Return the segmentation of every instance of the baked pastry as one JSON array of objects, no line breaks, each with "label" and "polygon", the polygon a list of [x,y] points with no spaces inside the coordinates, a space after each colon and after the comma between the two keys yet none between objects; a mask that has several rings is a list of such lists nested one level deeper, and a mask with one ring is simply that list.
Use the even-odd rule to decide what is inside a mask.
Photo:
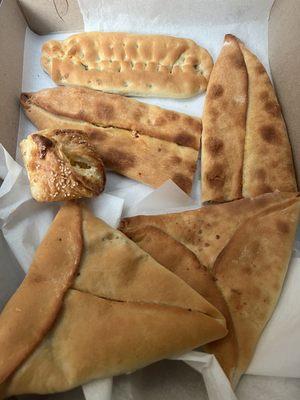
[{"label": "baked pastry", "polygon": [[196,44],[193,40],[160,35],[142,35],[123,33],[89,32],[76,34],[62,41],[51,40],[43,44],[41,62],[44,70],[50,75],[54,82],[60,85],[82,86],[108,92],[139,96],[170,97],[181,98],[190,97],[206,90],[207,84],[213,64],[212,59],[208,51]]},{"label": "baked pastry", "polygon": [[0,315],[0,394],[4,397],[24,393],[37,393],[44,394],[67,390],[93,379],[129,372],[163,358],[189,350],[209,341],[218,339],[226,334],[224,319],[218,310],[174,274],[164,268],[119,231],[111,228],[75,203],[69,202],[60,210],[36,253],[28,274],[17,292],[10,300]]},{"label": "baked pastry", "polygon": [[147,225],[136,229],[128,230],[128,237],[136,243],[141,248],[162,265],[178,276],[219,310],[226,319],[228,333],[225,337],[213,342],[207,344],[203,347],[207,352],[214,353],[231,382],[234,378],[238,360],[238,348],[236,335],[231,316],[226,302],[221,292],[216,283],[214,274],[201,264],[194,253],[181,243],[173,238],[161,229],[155,226]]},{"label": "baked pastry", "polygon": [[100,156],[94,147],[90,143],[86,134],[83,132],[72,129],[49,129],[37,132],[30,135],[20,143],[21,151],[30,182],[31,192],[34,199],[41,202],[60,201],[68,199],[74,199],[98,195],[104,190],[105,184],[105,170]]},{"label": "baked pastry", "polygon": [[[223,339],[207,345],[207,350],[215,354],[233,386],[237,384],[241,376],[247,369],[262,331],[270,318],[278,300],[288,266],[300,212],[300,199],[296,193],[273,193],[260,196],[252,200],[244,199],[225,204],[205,206],[197,210],[180,213],[152,216],[140,216],[124,219],[121,224],[121,230],[156,258],[158,253],[160,262],[166,267],[173,262],[182,263],[181,268],[172,271],[201,293],[204,289],[201,284],[208,286],[191,264],[189,255],[181,253],[181,259],[175,245],[173,254],[166,254],[170,251],[167,246],[162,244],[162,236],[151,232],[154,228],[161,231],[191,250],[201,264],[209,269],[227,304],[231,318],[226,321],[230,333]],[[207,298],[216,305],[216,294]],[[226,317],[226,310],[222,306],[222,311]],[[145,236],[141,240],[141,231]]]},{"label": "baked pastry", "polygon": [[209,83],[205,103],[203,117],[202,158],[201,170],[202,200],[206,202],[211,201],[223,202],[244,197],[252,197],[277,190],[289,192],[297,191],[297,187],[290,145],[285,124],[275,92],[267,73],[257,57],[248,50],[245,45],[232,35],[226,35],[223,48],[214,66]]},{"label": "baked pastry", "polygon": [[188,194],[191,190],[199,151],[202,126],[200,119],[140,102],[121,96],[99,92],[84,88],[60,88],[42,90],[35,93],[23,93],[20,100],[27,116],[39,129],[55,128],[68,129],[80,129],[85,131],[92,143],[97,149],[106,167],[121,174],[154,187],[158,187],[170,178],[183,190]]}]

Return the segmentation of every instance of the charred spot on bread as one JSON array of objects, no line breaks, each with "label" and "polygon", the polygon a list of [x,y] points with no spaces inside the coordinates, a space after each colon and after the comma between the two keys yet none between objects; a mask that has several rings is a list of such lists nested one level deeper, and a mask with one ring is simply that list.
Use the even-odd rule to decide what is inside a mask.
[{"label": "charred spot on bread", "polygon": [[212,84],[208,92],[208,96],[213,99],[215,99],[221,97],[224,93],[224,87],[220,84]]},{"label": "charred spot on bread", "polygon": [[53,143],[51,140],[44,136],[39,134],[32,134],[32,138],[35,143],[37,144],[39,153],[39,157],[40,159],[44,159],[46,156],[48,149],[49,149],[53,147]]},{"label": "charred spot on bread", "polygon": [[25,93],[21,93],[20,98],[20,102],[23,108],[24,107],[26,110],[29,107],[30,103],[31,94],[29,93],[23,92]]},{"label": "charred spot on bread", "polygon": [[267,101],[264,106],[265,111],[272,116],[276,117],[280,117],[281,113],[281,109],[278,103],[277,103],[273,101]]},{"label": "charred spot on bread", "polygon": [[109,148],[107,152],[107,156],[103,158],[105,163],[111,168],[117,169],[121,171],[125,171],[129,169],[134,167],[136,163],[135,157],[124,152],[116,149],[114,148]]},{"label": "charred spot on bread", "polygon": [[209,186],[213,188],[218,187],[223,187],[225,182],[225,174],[223,165],[217,163],[207,172],[205,177],[207,182]]},{"label": "charred spot on bread", "polygon": [[205,146],[209,152],[210,153],[214,156],[220,155],[223,151],[224,147],[224,141],[216,137],[212,136],[213,137],[208,137],[205,143]]},{"label": "charred spot on bread", "polygon": [[264,125],[260,128],[260,132],[262,137],[264,141],[270,144],[278,144],[279,140],[280,140],[277,134],[275,127],[272,125]]},{"label": "charred spot on bread", "polygon": [[179,145],[187,147],[192,147],[193,149],[196,145],[195,141],[196,141],[195,137],[194,137],[187,133],[183,131],[183,132],[178,133],[175,138],[175,143],[177,143]]},{"label": "charred spot on bread", "polygon": [[192,180],[185,176],[185,175],[178,173],[172,177],[173,182],[178,186],[184,191],[187,193],[191,190],[192,184]]}]

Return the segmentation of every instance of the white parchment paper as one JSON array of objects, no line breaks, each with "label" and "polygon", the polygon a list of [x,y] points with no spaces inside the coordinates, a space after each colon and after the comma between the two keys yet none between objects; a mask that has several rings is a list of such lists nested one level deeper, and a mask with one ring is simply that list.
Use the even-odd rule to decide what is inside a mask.
[{"label": "white parchment paper", "polygon": [[[265,66],[269,71],[267,30],[269,13],[273,0],[185,0],[122,0],[79,0],[86,31],[100,30],[105,31],[123,31],[135,33],[158,33],[190,38],[209,50],[215,60],[221,48],[224,34],[233,33],[245,42],[247,46],[257,54]],[[4,150],[0,147],[0,177],[5,178],[4,182],[0,189],[0,221],[2,230],[10,246],[23,269],[27,271],[35,249],[45,233],[58,207],[57,205],[41,205],[31,199],[27,178],[18,153],[17,159],[21,165],[16,164]],[[300,303],[299,299],[300,285],[300,258],[293,257],[283,292],[277,308],[260,341],[248,373],[293,377],[300,377],[300,348],[297,344],[300,339]],[[198,170],[194,182],[192,199],[171,182],[166,182],[159,190],[154,190],[142,184],[109,172],[105,194],[93,201],[89,201],[89,205],[97,215],[116,227],[123,211],[123,217],[138,214],[153,214],[180,211],[199,207],[201,200]],[[49,77],[42,70],[40,64],[40,50],[44,41],[51,39],[63,39],[71,34],[55,34],[39,36],[27,29],[25,42],[22,91],[33,91],[55,86]],[[193,352],[179,358],[201,373],[204,379],[210,400],[232,400],[236,398],[214,357],[198,352]],[[138,100],[197,116],[202,115],[204,96],[198,96],[191,99],[184,100],[145,98]],[[87,400],[110,400],[112,391],[112,379],[91,382],[82,388]],[[18,142],[36,129],[21,112],[19,128]]]}]

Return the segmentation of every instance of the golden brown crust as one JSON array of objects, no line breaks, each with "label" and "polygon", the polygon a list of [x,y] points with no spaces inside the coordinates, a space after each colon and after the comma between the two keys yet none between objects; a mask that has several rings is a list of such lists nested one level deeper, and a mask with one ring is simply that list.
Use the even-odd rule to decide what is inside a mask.
[{"label": "golden brown crust", "polygon": [[28,174],[32,195],[37,201],[58,201],[74,199],[84,197],[91,197],[98,194],[104,190],[105,182],[105,173],[103,163],[96,149],[89,143],[87,135],[83,132],[74,130],[61,130],[57,129],[53,130],[48,129],[30,135],[24,140],[20,144],[21,151]]},{"label": "golden brown crust", "polygon": [[247,106],[247,88],[248,82],[246,66],[237,41],[234,37],[226,34],[224,45],[213,69],[208,86],[203,115],[202,154],[201,169],[202,201],[227,201],[242,198],[242,175]]},{"label": "golden brown crust", "polygon": [[[297,193],[282,193],[278,192],[259,196],[253,199],[245,199],[219,205],[207,206],[197,210],[182,213],[152,216],[139,216],[123,220],[121,224],[121,230],[130,237],[134,237],[139,230],[150,231],[151,226],[157,227],[191,249],[202,263],[210,268],[223,295],[228,305],[232,320],[227,320],[230,333],[235,331],[236,338],[232,337],[232,342],[228,336],[223,340],[207,345],[207,349],[216,355],[232,383],[236,385],[241,375],[246,369],[252,357],[255,347],[263,329],[273,311],[280,293],[290,256],[300,210],[300,199]],[[238,358],[231,357],[229,344],[234,347]],[[222,342],[228,345],[224,346]]]},{"label": "golden brown crust", "polygon": [[181,354],[198,346],[201,338],[208,337],[212,340],[216,333],[216,322],[205,314],[189,312],[181,308],[145,303],[133,302],[118,302],[97,297],[90,294],[71,289],[66,296],[61,314],[54,327],[41,344],[6,384],[4,388],[6,396],[29,393],[49,394],[55,392],[68,390],[92,380],[132,372],[137,369],[164,358],[177,354]]},{"label": "golden brown crust", "polygon": [[149,254],[162,265],[178,276],[199,293],[222,313],[226,319],[228,334],[222,339],[209,343],[205,347],[206,351],[212,353],[216,356],[224,371],[230,380],[233,380],[236,372],[236,368],[238,361],[238,346],[234,328],[230,314],[226,303],[217,285],[213,276],[199,261],[194,253],[189,250],[185,246],[157,227],[151,226],[145,226],[129,232],[129,237],[140,247]]},{"label": "golden brown crust", "polygon": [[242,225],[235,233],[228,244],[220,254],[214,265],[213,272],[215,276],[229,307],[238,339],[239,357],[236,373],[232,382],[235,387],[241,376],[246,370],[252,358],[257,343],[264,328],[271,316],[279,298],[290,258],[292,247],[299,218],[300,202],[298,197],[297,202],[272,212],[251,218]]},{"label": "golden brown crust", "polygon": [[203,116],[202,177],[202,201],[227,201],[245,197],[252,197],[277,190],[285,192],[297,191],[297,187],[290,145],[285,124],[275,92],[270,80],[262,64],[234,35],[226,35],[223,48],[213,69],[209,83]]},{"label": "golden brown crust", "polygon": [[[165,110],[118,96],[99,93],[88,89],[59,88],[45,90],[32,94],[22,94],[21,102],[29,119],[40,129],[53,128],[81,129],[88,135],[89,139],[96,148],[104,162],[105,166],[121,174],[154,187],[160,187],[166,180],[171,179],[183,190],[187,193],[191,191],[193,178],[196,168],[201,132],[201,120],[186,115]],[[140,122],[136,122],[135,113],[139,114]],[[69,101],[62,101],[65,97]],[[130,130],[134,128],[140,130]]]},{"label": "golden brown crust", "polygon": [[91,293],[99,297],[120,301],[161,304],[204,313],[218,319],[223,319],[222,315],[203,298],[173,274],[168,271],[119,231],[112,228],[86,210],[83,211],[83,219],[84,251],[78,277],[74,280],[73,288],[85,292]]},{"label": "golden brown crust", "polygon": [[190,97],[206,90],[207,84],[213,63],[210,54],[191,40],[159,35],[141,35],[122,33],[88,32],[74,35],[60,42],[52,40],[47,42],[43,45],[41,62],[44,69],[56,83],[61,85],[82,86],[113,93],[119,93],[127,95],[165,97],[175,97],[179,98]]},{"label": "golden brown crust", "polygon": [[[15,294],[9,301],[0,315],[0,384],[4,381],[37,346],[51,327],[55,320],[63,302],[63,296],[73,281],[74,275],[79,265],[83,243],[81,226],[82,222],[81,209],[74,203],[67,203],[58,213],[46,235],[36,252],[28,274]],[[51,272],[48,268],[51,260]]]},{"label": "golden brown crust", "polygon": [[[165,357],[184,352],[210,341],[223,337],[227,332],[222,314],[182,280],[159,264],[119,231],[111,228],[84,209],[82,225],[84,248],[78,273],[64,299],[64,303],[53,327],[44,331],[44,338],[29,356],[9,379],[5,381],[1,388],[5,396],[23,393],[46,393],[70,389],[93,379],[129,372]],[[22,335],[22,349],[26,344],[26,335]],[[44,275],[49,276],[52,270],[43,270]],[[36,314],[32,313],[28,319],[34,320]],[[48,258],[43,258],[43,263],[51,263]],[[70,228],[65,220],[64,226]]]},{"label": "golden brown crust", "polygon": [[267,210],[279,208],[292,203],[296,201],[297,193],[286,193],[279,192],[275,193],[265,194],[252,199],[243,199],[227,203],[214,205],[208,205],[198,209],[179,213],[165,214],[153,216],[139,216],[122,219],[119,229],[129,236],[131,231],[139,227],[150,225],[158,227],[183,244],[196,254],[201,264],[211,269],[218,255],[226,245],[238,227],[247,219],[251,217]]},{"label": "golden brown crust", "polygon": [[284,191],[288,192],[297,191],[297,186],[290,144],[283,116],[274,89],[266,71],[256,56],[249,51],[241,42],[240,47],[244,57],[249,77],[248,94],[248,106],[243,175],[243,197],[254,197],[266,192],[272,192],[276,190]]},{"label": "golden brown crust", "polygon": [[200,139],[202,127],[200,118],[192,117],[185,114],[161,108],[157,106],[147,104],[123,96],[96,91],[81,87],[58,87],[56,88],[46,89],[33,93],[22,93],[20,97],[20,102],[25,110],[34,105],[41,108],[46,111],[59,117],[65,117],[80,122],[86,122],[97,127],[114,127],[136,132],[141,135],[145,135],[187,147],[190,147],[198,151],[200,146]]}]

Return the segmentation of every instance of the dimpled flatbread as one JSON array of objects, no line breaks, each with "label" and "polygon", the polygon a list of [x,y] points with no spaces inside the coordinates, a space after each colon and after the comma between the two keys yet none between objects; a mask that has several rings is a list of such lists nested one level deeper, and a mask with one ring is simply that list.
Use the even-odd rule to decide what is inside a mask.
[{"label": "dimpled flatbread", "polygon": [[143,96],[185,98],[193,96],[206,90],[207,84],[213,64],[212,59],[208,51],[189,39],[179,38],[162,35],[142,35],[117,32],[86,32],[73,35],[62,41],[51,40],[43,44],[41,62],[44,69],[57,84],[61,85],[82,86],[107,92],[138,96]]}]

